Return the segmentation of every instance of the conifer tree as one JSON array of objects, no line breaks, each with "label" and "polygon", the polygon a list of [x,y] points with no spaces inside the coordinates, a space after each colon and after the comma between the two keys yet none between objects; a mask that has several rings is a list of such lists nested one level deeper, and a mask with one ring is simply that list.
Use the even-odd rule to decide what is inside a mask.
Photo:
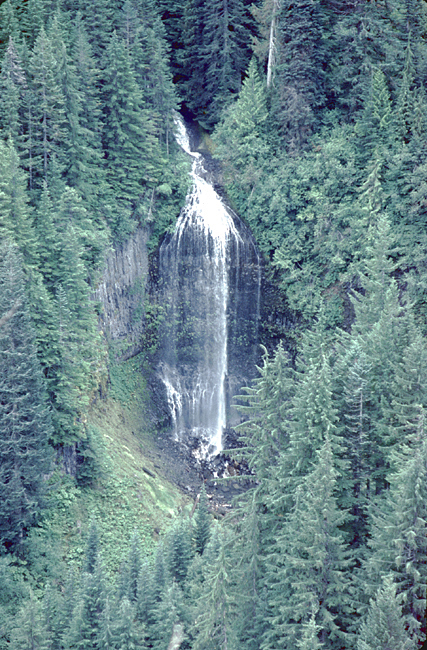
[{"label": "conifer tree", "polygon": [[120,214],[120,220],[113,224],[113,230],[116,236],[122,237],[134,227],[131,220],[131,216],[140,204],[144,193],[144,185],[156,182],[159,159],[155,140],[150,130],[151,125],[146,111],[142,104],[142,98],[132,70],[130,58],[125,46],[114,32],[106,52],[103,90],[104,120],[103,144],[107,162],[106,169],[108,181],[112,189]]},{"label": "conifer tree", "polygon": [[222,109],[229,104],[233,98],[240,90],[242,75],[248,64],[247,36],[244,26],[244,6],[242,0],[190,0],[185,7],[183,66],[188,78],[183,83],[186,104],[195,114],[199,122],[206,128],[210,129],[218,121]]},{"label": "conifer tree", "polygon": [[158,605],[155,612],[156,618],[156,622],[154,626],[154,639],[153,646],[155,650],[161,650],[168,647],[173,635],[178,633],[183,640],[184,634],[184,630],[188,625],[184,611],[184,599],[182,591],[175,579],[165,592],[161,602]]},{"label": "conifer tree", "polygon": [[90,44],[97,61],[101,61],[103,57],[114,28],[115,9],[117,8],[117,1],[111,2],[108,0],[95,0],[89,4],[84,0],[78,0],[81,14],[84,18],[85,29],[88,35]]},{"label": "conifer tree", "polygon": [[17,4],[14,0],[5,0],[0,7],[0,42],[2,45],[0,52],[6,47],[8,42],[12,40],[18,40],[20,35],[19,16],[19,12]]},{"label": "conifer tree", "polygon": [[[223,113],[222,120],[217,126],[214,133],[214,140],[217,145],[214,155],[220,159],[224,168],[225,179],[230,185],[230,194],[233,199],[245,200],[256,188],[262,174],[261,169],[269,153],[269,148],[266,135],[268,115],[267,106],[267,99],[263,80],[258,73],[256,63],[252,58],[237,100]],[[238,176],[239,182],[239,191],[245,196],[235,195],[237,189],[232,183]]]},{"label": "conifer tree", "polygon": [[349,572],[352,565],[352,556],[341,528],[348,518],[348,513],[339,510],[336,501],[337,472],[334,466],[331,442],[328,437],[317,454],[317,461],[312,470],[296,490],[294,496],[295,504],[289,516],[284,520],[281,528],[275,531],[275,542],[272,546],[267,557],[267,582],[269,589],[269,608],[267,614],[267,625],[261,647],[266,650],[282,645],[292,647],[300,637],[301,626],[307,621],[309,612],[316,609],[315,620],[319,628],[319,639],[323,644],[327,639],[329,648],[351,647],[352,638],[349,632],[350,616],[353,610],[351,601]]},{"label": "conifer tree", "polygon": [[131,547],[129,554],[128,567],[129,565],[129,579],[128,598],[131,604],[137,602],[138,592],[138,582],[141,565],[140,542],[138,532],[136,531],[132,534]]},{"label": "conifer tree", "polygon": [[0,81],[0,127],[2,131],[2,135],[4,139],[11,138],[14,142],[19,151],[22,146],[24,115],[25,99],[25,95],[28,90],[28,86],[25,73],[14,40],[10,37],[8,46],[5,52],[1,66]]},{"label": "conifer tree", "polygon": [[276,76],[272,89],[272,113],[279,129],[291,151],[298,151],[304,146],[313,129],[317,117],[316,113],[325,101],[324,80],[324,63],[327,56],[321,39],[322,7],[320,3],[298,0],[298,2],[283,2],[280,6],[277,17],[278,21],[278,31]]},{"label": "conifer tree", "polygon": [[21,168],[18,154],[11,140],[6,144],[0,141],[0,237],[12,239],[17,245],[22,255],[26,271],[28,272],[30,268],[35,269],[38,265],[38,254],[36,236],[33,226],[32,211],[29,205],[29,198],[26,191],[27,181],[26,175]]},{"label": "conifer tree", "polygon": [[199,501],[195,513],[194,539],[195,543],[196,552],[202,555],[205,547],[209,540],[210,533],[211,519],[209,512],[207,496],[205,486],[206,485],[202,484]]},{"label": "conifer tree", "polygon": [[100,71],[95,64],[94,57],[80,13],[76,18],[74,46],[72,54],[76,70],[76,85],[79,101],[78,125],[79,129],[75,135],[76,141],[75,155],[68,168],[67,177],[70,185],[77,190],[84,200],[86,209],[91,212],[92,218],[99,221],[102,213],[105,219],[110,210],[103,195],[107,192],[105,174],[105,162],[102,147],[102,118],[100,88]]},{"label": "conifer tree", "polygon": [[390,576],[386,576],[381,587],[379,587],[375,599],[371,599],[370,606],[366,620],[362,624],[359,637],[357,643],[357,650],[410,650],[416,647],[411,640],[406,631],[405,624],[402,614],[401,598],[396,595],[396,586]]},{"label": "conifer tree", "polygon": [[404,623],[413,641],[420,641],[426,624],[426,594],[427,572],[425,557],[427,550],[426,534],[427,446],[423,438],[421,445],[412,452],[407,453],[407,457],[391,480],[391,488],[380,506],[372,509],[372,521],[370,546],[372,550],[365,563],[366,584],[379,589],[383,575],[392,574],[398,594],[402,594]]},{"label": "conifer tree", "polygon": [[111,650],[116,647],[115,642],[115,625],[117,625],[117,621],[115,619],[115,611],[111,604],[111,601],[107,594],[104,608],[101,615],[100,624],[100,628],[98,638],[98,650]]},{"label": "conifer tree", "polygon": [[[299,477],[304,477],[311,468],[317,453],[329,436],[335,457],[335,461],[338,465],[342,454],[341,443],[337,434],[338,424],[337,407],[334,400],[332,380],[332,372],[329,361],[331,354],[328,344],[328,338],[322,317],[313,331],[308,330],[304,333],[301,345],[301,353],[297,360],[297,372],[295,376],[295,388],[290,409],[292,419],[289,445],[283,456],[283,462],[288,464],[288,471],[297,485]],[[282,464],[281,473],[287,472]]]},{"label": "conifer tree", "polygon": [[178,583],[181,588],[184,585],[192,555],[190,532],[188,522],[181,520],[174,526],[169,535],[169,547],[168,568],[171,575]]},{"label": "conifer tree", "polygon": [[242,451],[249,464],[250,468],[254,470],[259,481],[267,480],[271,475],[272,467],[277,463],[279,452],[287,446],[289,432],[288,427],[289,417],[287,413],[293,390],[292,374],[287,354],[280,343],[271,360],[265,348],[264,353],[263,367],[259,369],[261,376],[256,379],[253,386],[246,389],[247,394],[247,406],[239,406],[242,413],[249,416],[248,422],[242,424],[239,428],[243,433],[242,440],[244,444]]},{"label": "conifer tree", "polygon": [[10,647],[14,650],[47,650],[51,647],[48,632],[45,625],[44,625],[40,602],[35,597],[31,589],[28,598],[15,619],[11,635]]},{"label": "conifer tree", "polygon": [[65,638],[65,647],[71,649],[76,647],[85,648],[85,650],[98,650],[103,630],[104,616],[107,595],[105,583],[104,570],[99,555],[97,555],[91,572],[84,572],[81,578],[81,588],[77,599],[69,629]]},{"label": "conifer tree", "polygon": [[204,580],[201,586],[201,595],[198,602],[192,631],[194,638],[193,646],[194,650],[210,650],[216,648],[223,650],[232,646],[232,640],[234,636],[231,587],[232,582],[231,569],[231,562],[227,546],[227,539],[225,531],[220,531],[217,540],[213,538],[211,544],[217,544],[217,550],[208,561],[203,571]]},{"label": "conifer tree", "polygon": [[28,313],[21,262],[15,247],[7,240],[2,244],[0,256],[1,271],[0,276],[0,429],[0,543],[9,548],[15,548],[22,542],[28,527],[36,521],[45,503],[46,485],[44,479],[50,468],[51,456],[47,442],[52,431],[41,371],[34,343],[34,336]]},{"label": "conifer tree", "polygon": [[58,63],[55,57],[52,43],[43,26],[34,45],[29,64],[31,76],[29,98],[31,105],[31,112],[28,118],[26,163],[30,171],[30,188],[40,187],[43,179],[48,181],[48,173],[54,175],[56,165],[61,173],[64,165],[64,151],[63,146],[68,138],[65,109],[65,102],[62,90],[57,81],[56,70]]},{"label": "conifer tree", "polygon": [[85,559],[86,559],[85,566],[85,572],[93,574],[99,557],[99,538],[97,526],[95,521],[92,521],[90,525],[88,538],[86,546]]},{"label": "conifer tree", "polygon": [[235,564],[236,591],[234,595],[236,614],[235,633],[239,644],[249,650],[258,650],[264,629],[264,607],[263,596],[265,568],[264,563],[264,553],[270,541],[268,527],[271,522],[269,518],[261,515],[259,511],[262,507],[257,501],[256,491],[248,491],[239,509],[235,509],[235,515],[240,522],[233,527],[234,539],[230,551],[231,559]]},{"label": "conifer tree", "polygon": [[114,632],[114,647],[118,648],[121,650],[135,650],[140,647],[142,631],[135,619],[135,612],[132,604],[127,597],[124,597],[120,604],[117,616],[117,621]]}]

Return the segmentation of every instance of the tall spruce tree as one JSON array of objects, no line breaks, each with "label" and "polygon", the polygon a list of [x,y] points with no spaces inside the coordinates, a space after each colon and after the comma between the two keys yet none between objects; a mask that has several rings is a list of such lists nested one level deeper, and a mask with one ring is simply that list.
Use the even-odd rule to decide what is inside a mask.
[{"label": "tall spruce tree", "polygon": [[410,638],[405,628],[405,623],[402,612],[401,598],[397,597],[396,592],[396,586],[390,576],[386,576],[383,582],[383,586],[378,589],[375,599],[371,599],[369,611],[366,619],[362,624],[357,644],[357,650],[411,650],[416,647]]},{"label": "tall spruce tree", "polygon": [[223,108],[231,103],[233,97],[239,92],[243,74],[248,64],[248,35],[245,28],[245,8],[242,0],[190,0],[185,7],[183,66],[188,78],[182,83],[186,104],[205,128],[211,129],[218,120]]},{"label": "tall spruce tree", "polygon": [[208,502],[205,485],[202,484],[199,501],[195,513],[195,522],[193,535],[194,539],[196,552],[202,555],[206,545],[208,543],[210,535],[211,519],[208,506]]},{"label": "tall spruce tree", "polygon": [[339,509],[336,502],[337,474],[334,464],[331,441],[326,436],[326,441],[317,453],[317,460],[312,469],[295,491],[294,496],[295,504],[290,514],[275,532],[275,541],[269,551],[266,561],[269,592],[267,616],[268,622],[261,648],[269,650],[278,646],[293,647],[301,637],[302,625],[308,621],[311,611],[316,610],[315,620],[319,628],[319,640],[330,648],[351,648],[353,640],[349,630],[352,610],[350,572],[353,562],[352,554],[341,528],[348,518],[348,513]]},{"label": "tall spruce tree", "polygon": [[28,95],[28,104],[29,108],[27,130],[26,156],[25,161],[30,173],[30,188],[40,188],[43,180],[48,181],[63,171],[65,162],[65,154],[64,147],[68,139],[68,131],[66,119],[64,95],[58,81],[56,73],[58,62],[55,56],[53,44],[43,26],[34,45],[29,62],[30,78],[30,91]]},{"label": "tall spruce tree", "polygon": [[106,157],[106,167],[107,179],[111,187],[117,209],[116,221],[111,225],[115,236],[121,238],[130,232],[135,226],[132,216],[140,217],[139,210],[147,185],[155,185],[159,169],[159,154],[156,141],[151,131],[150,118],[142,102],[141,93],[136,83],[129,54],[124,44],[114,32],[106,50],[103,92],[104,118],[103,144]]},{"label": "tall spruce tree", "polygon": [[283,135],[290,151],[299,151],[303,147],[314,128],[318,112],[325,102],[324,77],[324,68],[327,55],[322,38],[322,5],[318,2],[307,2],[307,0],[299,0],[295,2],[282,2],[277,14],[278,26],[276,74],[272,86],[272,112],[278,128]]},{"label": "tall spruce tree", "polygon": [[28,86],[25,74],[16,45],[14,40],[10,37],[8,46],[5,52],[1,66],[0,81],[0,126],[3,138],[11,138],[19,149],[22,146],[24,117],[25,95],[28,90]]},{"label": "tall spruce tree", "polygon": [[426,621],[426,594],[427,572],[425,557],[427,552],[426,543],[427,514],[426,509],[427,498],[426,494],[427,486],[427,446],[424,437],[418,448],[407,450],[407,457],[391,480],[391,487],[380,505],[371,509],[371,538],[369,542],[371,553],[367,555],[365,566],[366,585],[378,589],[384,576],[388,574],[392,575],[398,593],[402,596],[404,624],[414,642],[420,642],[425,635]]},{"label": "tall spruce tree", "polygon": [[14,245],[6,240],[2,243],[0,257],[1,270],[0,275],[0,455],[0,543],[7,548],[15,548],[22,543],[28,529],[39,517],[45,504],[46,490],[45,478],[50,469],[52,457],[47,443],[52,431],[50,417],[45,394],[43,380],[34,342],[34,335],[28,312],[22,269],[22,262]]}]

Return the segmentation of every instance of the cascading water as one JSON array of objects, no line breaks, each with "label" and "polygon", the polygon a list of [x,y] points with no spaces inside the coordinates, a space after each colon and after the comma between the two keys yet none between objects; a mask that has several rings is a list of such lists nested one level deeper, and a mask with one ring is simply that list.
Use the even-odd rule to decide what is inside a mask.
[{"label": "cascading water", "polygon": [[[230,370],[230,323],[239,328],[239,291],[246,296],[250,314],[245,313],[240,329],[252,358],[257,345],[257,324],[259,309],[260,268],[258,255],[252,238],[241,221],[224,203],[206,178],[202,154],[191,151],[187,131],[182,121],[177,119],[177,139],[182,148],[193,158],[192,175],[193,186],[177,222],[173,235],[167,237],[160,248],[159,267],[165,312],[159,373],[165,385],[176,439],[183,440],[189,433],[199,439],[207,455],[219,452],[222,448],[222,436],[226,423],[227,403],[231,399],[226,383]],[[241,336],[233,336],[237,343]]]}]

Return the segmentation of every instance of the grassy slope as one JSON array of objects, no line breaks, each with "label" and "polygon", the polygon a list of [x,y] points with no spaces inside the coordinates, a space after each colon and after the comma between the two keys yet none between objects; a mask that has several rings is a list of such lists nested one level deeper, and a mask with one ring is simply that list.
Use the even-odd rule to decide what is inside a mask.
[{"label": "grassy slope", "polygon": [[131,359],[118,366],[113,364],[111,370],[111,385],[107,399],[98,399],[91,410],[88,426],[97,460],[97,478],[90,487],[77,487],[71,479],[61,476],[53,491],[54,508],[42,526],[33,530],[32,561],[37,581],[51,571],[52,553],[63,558],[67,566],[80,567],[84,554],[88,528],[91,521],[96,520],[100,536],[100,543],[103,560],[110,575],[115,575],[128,551],[130,539],[134,530],[138,531],[141,540],[142,554],[146,555],[152,553],[159,535],[170,526],[172,520],[186,504],[186,499],[177,488],[157,473],[150,459],[155,433],[149,423],[148,398],[144,379],[137,359]]}]

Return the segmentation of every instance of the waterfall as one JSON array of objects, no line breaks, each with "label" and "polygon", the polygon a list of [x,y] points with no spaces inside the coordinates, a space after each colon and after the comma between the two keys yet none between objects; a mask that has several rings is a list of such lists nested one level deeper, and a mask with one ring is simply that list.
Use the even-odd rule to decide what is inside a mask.
[{"label": "waterfall", "polygon": [[252,284],[249,290],[252,314],[245,320],[250,326],[247,332],[234,333],[236,341],[242,336],[246,337],[246,347],[252,353],[257,344],[257,322],[259,311],[260,266],[255,244],[246,227],[226,205],[206,178],[204,158],[200,153],[192,152],[184,123],[177,119],[177,141],[193,160],[192,171],[192,186],[178,220],[173,234],[166,237],[160,248],[159,257],[159,274],[161,282],[161,294],[165,313],[160,356],[159,372],[165,386],[176,440],[182,440],[190,433],[204,444],[206,454],[218,453],[222,448],[222,436],[227,423],[227,404],[230,400],[230,391],[226,386],[230,371],[230,326],[239,327],[239,315],[235,312],[239,305],[238,291],[249,292],[242,277],[250,275]]}]

